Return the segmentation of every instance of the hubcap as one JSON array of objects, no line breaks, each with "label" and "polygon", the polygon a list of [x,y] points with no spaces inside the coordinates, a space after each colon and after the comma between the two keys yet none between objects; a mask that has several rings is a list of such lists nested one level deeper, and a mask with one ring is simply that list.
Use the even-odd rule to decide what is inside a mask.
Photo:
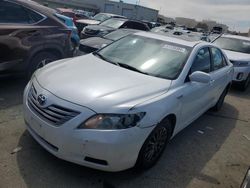
[{"label": "hubcap", "polygon": [[161,153],[164,148],[167,138],[167,129],[164,127],[160,127],[151,137],[145,150],[144,159],[149,162],[152,161],[154,161]]}]

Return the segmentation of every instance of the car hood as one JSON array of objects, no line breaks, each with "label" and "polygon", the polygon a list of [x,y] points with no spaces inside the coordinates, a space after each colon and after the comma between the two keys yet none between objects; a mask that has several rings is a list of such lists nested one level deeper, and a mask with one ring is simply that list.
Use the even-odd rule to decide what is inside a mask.
[{"label": "car hood", "polygon": [[70,59],[64,61],[60,61],[52,63],[37,71],[35,75],[38,82],[42,87],[58,97],[71,102],[90,108],[98,113],[104,112],[108,113],[117,112],[126,112],[131,108],[138,104],[167,92],[171,84],[171,80],[168,80],[146,75],[126,69],[104,61],[91,54]]},{"label": "car hood", "polygon": [[107,39],[99,37],[90,37],[92,38],[88,38],[80,41],[80,44],[86,46],[87,46],[98,49],[102,48],[102,47],[107,45],[113,42],[112,40]]},{"label": "car hood", "polygon": [[91,26],[86,26],[85,28],[97,31],[103,30],[102,31],[106,30],[104,31],[111,31],[109,32],[116,30],[113,28],[100,25],[89,25]]},{"label": "car hood", "polygon": [[227,56],[230,61],[250,61],[250,54],[243,53],[231,51],[229,50],[223,50]]},{"label": "car hood", "polygon": [[89,25],[96,25],[100,23],[101,22],[93,19],[80,19],[82,20],[78,20],[75,22],[82,23]]}]

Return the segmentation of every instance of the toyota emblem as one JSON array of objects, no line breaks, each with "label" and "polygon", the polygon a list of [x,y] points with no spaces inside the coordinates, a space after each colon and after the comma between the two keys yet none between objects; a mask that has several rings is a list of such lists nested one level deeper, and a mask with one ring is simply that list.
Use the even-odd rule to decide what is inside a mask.
[{"label": "toyota emblem", "polygon": [[41,94],[40,94],[37,99],[39,104],[42,106],[45,104],[47,99],[45,95]]}]

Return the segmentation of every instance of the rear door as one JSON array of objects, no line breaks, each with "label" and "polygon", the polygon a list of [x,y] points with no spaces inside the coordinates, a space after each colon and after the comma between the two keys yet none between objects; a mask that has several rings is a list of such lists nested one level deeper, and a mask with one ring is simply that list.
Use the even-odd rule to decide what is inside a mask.
[{"label": "rear door", "polygon": [[213,91],[213,103],[215,104],[218,100],[220,96],[226,87],[228,83],[228,77],[230,73],[230,70],[226,60],[220,49],[219,49],[215,47],[211,47],[210,50],[211,50],[212,62],[212,70],[211,75],[212,79],[211,83]]}]

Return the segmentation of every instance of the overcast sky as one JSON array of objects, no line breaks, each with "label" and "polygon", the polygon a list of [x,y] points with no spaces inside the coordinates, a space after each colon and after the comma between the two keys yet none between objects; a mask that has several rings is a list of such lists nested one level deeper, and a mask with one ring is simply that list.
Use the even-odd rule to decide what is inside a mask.
[{"label": "overcast sky", "polygon": [[[197,20],[208,19],[218,21],[216,22],[227,24],[229,27],[229,29],[244,32],[248,32],[250,25],[250,0],[140,0],[140,4],[148,7],[153,8],[160,10],[160,14],[170,17],[181,17],[194,18]],[[124,0],[125,2],[134,3],[138,2],[139,0]]]}]

